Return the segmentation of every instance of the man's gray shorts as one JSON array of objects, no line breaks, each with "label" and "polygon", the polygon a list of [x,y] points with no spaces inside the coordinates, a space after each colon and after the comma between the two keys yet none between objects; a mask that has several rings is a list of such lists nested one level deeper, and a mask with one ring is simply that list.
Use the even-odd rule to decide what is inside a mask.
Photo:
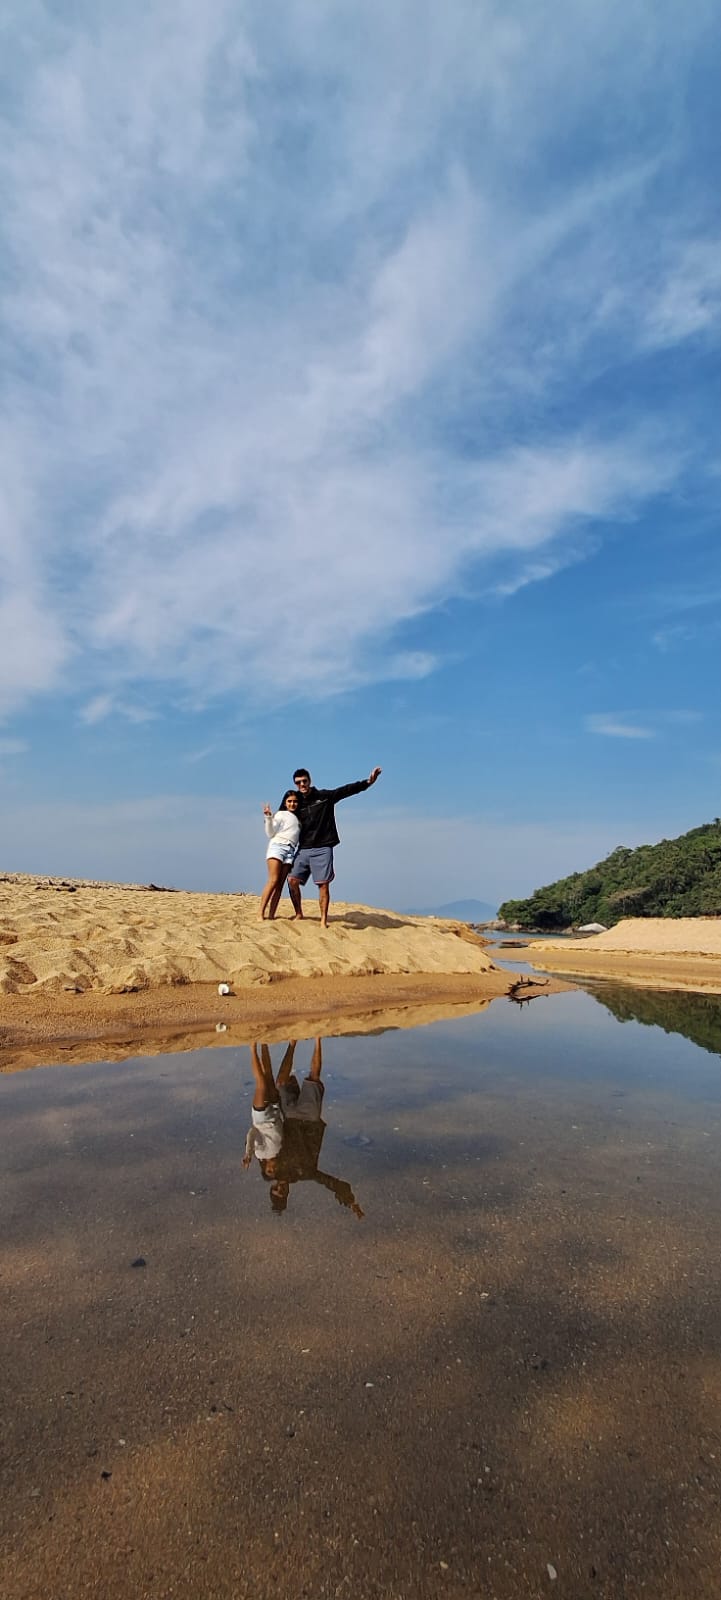
[{"label": "man's gray shorts", "polygon": [[316,1121],[320,1119],[325,1086],[320,1081],[306,1078],[300,1086],[297,1079],[293,1074],[285,1084],[279,1086],[280,1104],[285,1118],[306,1121]]},{"label": "man's gray shorts", "polygon": [[306,884],[311,873],[316,887],[332,882],[334,878],[334,866],[333,847],[317,847],[308,849],[301,848],[296,855],[289,877],[296,880],[302,885]]}]

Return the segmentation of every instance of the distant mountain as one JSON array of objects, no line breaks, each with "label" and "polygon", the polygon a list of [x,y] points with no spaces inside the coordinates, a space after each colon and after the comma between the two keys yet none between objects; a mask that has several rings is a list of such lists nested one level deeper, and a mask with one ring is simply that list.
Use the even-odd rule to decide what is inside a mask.
[{"label": "distant mountain", "polygon": [[625,917],[688,917],[721,914],[721,819],[717,818],[674,839],[632,849],[620,846],[597,865],[536,890],[527,900],[507,900],[499,907],[499,917],[526,928],[553,929],[599,921],[608,927]]},{"label": "distant mountain", "polygon": [[496,919],[496,908],[489,903],[474,899],[464,899],[433,907],[415,908],[406,908],[406,915],[432,916],[476,923]]}]

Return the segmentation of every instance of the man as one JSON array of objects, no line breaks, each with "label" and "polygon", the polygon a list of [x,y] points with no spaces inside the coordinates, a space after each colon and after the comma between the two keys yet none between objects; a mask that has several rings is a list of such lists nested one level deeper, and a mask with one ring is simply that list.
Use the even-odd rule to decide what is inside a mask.
[{"label": "man", "polygon": [[335,820],[334,807],[337,802],[362,792],[375,784],[382,770],[376,766],[367,779],[332,789],[318,789],[313,786],[307,769],[297,769],[292,779],[299,792],[298,814],[300,822],[299,848],[288,881],[289,894],[294,908],[295,919],[303,919],[301,887],[306,884],[311,873],[319,892],[321,927],[327,927],[330,898],[330,885],[334,877],[334,847],[340,842]]},{"label": "man", "polygon": [[318,1164],[326,1125],[322,1118],[324,1087],[321,1079],[322,1063],[322,1041],[317,1037],[308,1074],[300,1085],[293,1071],[294,1041],[290,1042],[276,1081],[284,1120],[282,1145],[269,1173],[267,1163],[261,1168],[271,1180],[271,1208],[277,1215],[286,1210],[292,1184],[301,1181],[314,1182],[331,1192],[339,1204],[350,1211],[360,1220],[365,1216],[348,1182],[318,1169]]}]

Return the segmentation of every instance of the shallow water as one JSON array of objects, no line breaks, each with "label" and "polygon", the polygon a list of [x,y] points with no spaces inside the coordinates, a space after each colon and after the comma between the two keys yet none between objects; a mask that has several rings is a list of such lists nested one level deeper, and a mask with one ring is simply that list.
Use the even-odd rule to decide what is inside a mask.
[{"label": "shallow water", "polygon": [[[317,1167],[291,1183],[285,1213],[276,1217],[257,1162],[240,1167],[253,1089],[247,1046],[37,1070],[0,1079],[4,1294],[0,1306],[0,1370],[5,1376],[0,1591],[10,1600],[33,1596],[331,1596],[595,1596],[718,1596],[721,1462],[721,1002],[601,986],[515,1005],[501,1000],[477,1015],[413,1030],[323,1041],[324,1132]],[[294,1067],[302,1080],[313,1046],[299,1042]]]}]

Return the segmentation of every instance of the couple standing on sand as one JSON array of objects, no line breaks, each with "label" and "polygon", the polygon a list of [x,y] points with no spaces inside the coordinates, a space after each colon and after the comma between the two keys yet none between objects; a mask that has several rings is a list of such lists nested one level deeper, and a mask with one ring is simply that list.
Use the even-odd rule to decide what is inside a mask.
[{"label": "couple standing on sand", "polygon": [[286,791],[277,812],[273,814],[268,804],[264,805],[265,829],[270,841],[266,853],[268,879],[261,897],[259,920],[273,920],[286,879],[294,911],[294,920],[303,919],[301,888],[311,875],[319,893],[321,927],[327,927],[330,898],[330,885],[334,877],[334,847],[340,842],[333,809],[337,802],[366,790],[376,782],[382,770],[375,766],[367,779],[332,789],[318,789],[313,786],[309,772],[304,768],[296,769],[293,779],[296,788]]}]

